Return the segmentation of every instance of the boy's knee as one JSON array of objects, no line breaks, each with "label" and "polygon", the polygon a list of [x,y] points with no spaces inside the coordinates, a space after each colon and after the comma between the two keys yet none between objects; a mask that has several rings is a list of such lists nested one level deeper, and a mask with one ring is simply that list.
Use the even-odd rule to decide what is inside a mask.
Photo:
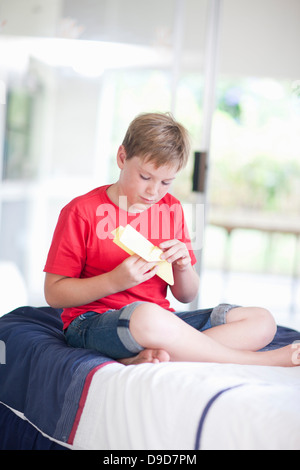
[{"label": "boy's knee", "polygon": [[145,302],[137,307],[134,311],[130,319],[130,326],[129,324],[130,331],[135,340],[144,347],[160,347],[164,338],[173,334],[174,326],[172,328],[172,320],[175,315],[159,306],[155,304]]},{"label": "boy's knee", "polygon": [[156,330],[157,324],[161,321],[161,317],[164,313],[164,309],[155,304],[145,302],[137,307],[134,311],[130,319],[130,329],[137,328],[145,331],[146,332],[151,332],[152,329]]},{"label": "boy's knee", "polygon": [[273,340],[277,330],[277,326],[273,316],[267,309],[258,307],[239,307],[232,310],[228,314],[227,319],[228,323],[238,321],[244,321],[246,328],[248,328],[249,332],[251,331],[255,332],[255,336],[258,344],[268,345]]},{"label": "boy's knee", "polygon": [[254,307],[249,309],[248,314],[248,319],[251,323],[255,329],[255,335],[257,340],[259,344],[261,344],[265,346],[272,342],[277,330],[277,326],[274,318],[271,313],[267,309],[258,307]]},{"label": "boy's knee", "polygon": [[262,308],[258,308],[257,311],[259,326],[258,331],[260,331],[260,334],[264,336],[264,339],[267,345],[268,344],[273,340],[277,330],[277,326],[274,318],[272,314],[266,309]]}]

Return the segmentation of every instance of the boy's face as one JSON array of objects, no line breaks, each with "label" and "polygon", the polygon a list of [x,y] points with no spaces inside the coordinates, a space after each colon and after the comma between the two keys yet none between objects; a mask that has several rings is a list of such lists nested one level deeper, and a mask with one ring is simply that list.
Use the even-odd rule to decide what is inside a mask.
[{"label": "boy's face", "polygon": [[163,198],[170,188],[170,186],[177,173],[177,168],[169,165],[165,165],[157,167],[151,162],[139,157],[134,157],[126,161],[126,154],[123,147],[121,146],[118,153],[117,159],[119,168],[121,169],[120,176],[118,183],[119,191],[119,195],[127,196],[127,207],[132,212],[145,210]]}]

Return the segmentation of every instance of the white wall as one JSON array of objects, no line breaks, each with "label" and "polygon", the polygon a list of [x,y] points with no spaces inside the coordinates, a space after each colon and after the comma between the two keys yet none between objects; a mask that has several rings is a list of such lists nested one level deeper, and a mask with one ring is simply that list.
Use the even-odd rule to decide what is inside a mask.
[{"label": "white wall", "polygon": [[220,72],[232,75],[263,76],[277,78],[300,79],[300,62],[299,58],[300,34],[300,0],[223,0],[220,47]]},{"label": "white wall", "polygon": [[[77,35],[83,39],[116,41],[149,45],[154,46],[162,43],[172,48],[174,19],[177,0],[106,0],[0,0],[0,24],[5,21],[0,27],[0,35],[27,35],[52,37],[56,36]],[[223,0],[222,4],[220,72],[233,75],[264,76],[296,79],[300,78],[299,46],[300,42],[300,0]],[[202,67],[205,28],[208,0],[185,0],[184,4],[186,22],[184,30],[184,42],[186,58],[193,50],[195,62],[189,61],[189,66]],[[73,28],[66,20],[73,19]]]}]

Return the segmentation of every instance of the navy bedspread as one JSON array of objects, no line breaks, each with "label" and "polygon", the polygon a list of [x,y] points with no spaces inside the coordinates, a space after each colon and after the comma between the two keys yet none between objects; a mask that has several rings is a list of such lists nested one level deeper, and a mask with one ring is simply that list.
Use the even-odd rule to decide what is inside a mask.
[{"label": "navy bedspread", "polygon": [[[23,418],[21,423],[28,425],[28,421],[34,425],[34,429],[59,442],[72,446],[74,438],[93,374],[100,368],[113,361],[109,358],[105,357],[92,350],[78,349],[67,346],[63,332],[60,311],[47,307],[40,308],[28,307],[21,307],[0,318],[0,343],[1,347],[0,368],[0,420],[6,427],[13,417],[4,416],[10,408],[14,410],[14,421],[18,414]],[[288,328],[278,327],[278,331],[274,340],[266,349],[277,348],[300,339],[300,333]],[[0,443],[0,449],[5,447],[5,443]]]},{"label": "navy bedspread", "polygon": [[21,307],[0,318],[0,340],[5,344],[5,362],[3,351],[0,369],[0,402],[21,413],[43,433],[61,442],[72,444],[76,429],[88,390],[89,383],[94,372],[112,360],[90,350],[72,348],[67,346],[63,332],[60,312],[49,307],[40,308],[26,307]]}]

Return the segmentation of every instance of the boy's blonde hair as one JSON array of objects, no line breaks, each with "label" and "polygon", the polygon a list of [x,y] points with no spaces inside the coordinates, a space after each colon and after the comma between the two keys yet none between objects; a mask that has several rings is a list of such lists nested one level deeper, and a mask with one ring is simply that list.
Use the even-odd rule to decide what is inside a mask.
[{"label": "boy's blonde hair", "polygon": [[178,170],[182,169],[186,164],[189,156],[190,148],[190,144],[188,131],[179,123],[175,121],[170,113],[146,113],[138,116],[133,120],[129,126],[126,134],[122,143],[126,152],[126,158],[129,159],[135,156],[144,158],[148,161],[150,161],[157,167],[164,165],[176,165]]}]

